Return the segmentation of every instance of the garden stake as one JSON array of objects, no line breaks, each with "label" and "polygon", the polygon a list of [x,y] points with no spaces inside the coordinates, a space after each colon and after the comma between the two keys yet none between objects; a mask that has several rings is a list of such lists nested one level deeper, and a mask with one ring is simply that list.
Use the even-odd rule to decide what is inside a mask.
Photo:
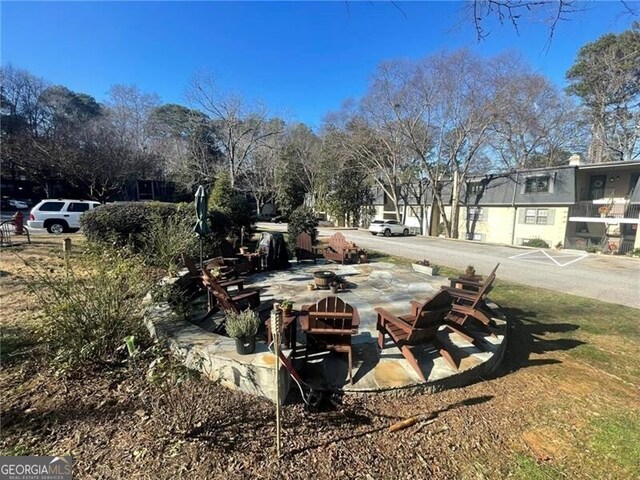
[{"label": "garden stake", "polygon": [[69,260],[71,248],[71,242],[72,242],[70,238],[67,238],[63,240],[62,248],[64,253],[65,259],[65,267],[67,279],[69,278],[70,270],[70,264]]}]

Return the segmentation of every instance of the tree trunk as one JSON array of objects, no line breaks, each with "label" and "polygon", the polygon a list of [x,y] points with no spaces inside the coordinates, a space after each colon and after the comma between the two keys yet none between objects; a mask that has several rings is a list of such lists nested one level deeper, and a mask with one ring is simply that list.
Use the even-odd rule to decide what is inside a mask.
[{"label": "tree trunk", "polygon": [[459,216],[459,187],[460,179],[458,169],[454,170],[452,189],[451,214],[451,229],[450,227],[451,234],[451,238],[458,238],[459,222],[458,220]]}]

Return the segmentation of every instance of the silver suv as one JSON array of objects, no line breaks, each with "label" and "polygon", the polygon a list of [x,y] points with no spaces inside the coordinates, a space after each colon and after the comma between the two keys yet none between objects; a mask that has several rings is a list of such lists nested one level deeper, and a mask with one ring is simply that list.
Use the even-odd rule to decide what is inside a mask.
[{"label": "silver suv", "polygon": [[49,233],[56,234],[78,231],[80,227],[79,220],[80,216],[86,211],[94,208],[101,204],[98,202],[85,200],[63,199],[47,199],[40,202],[32,209],[27,223],[30,228],[45,228]]}]

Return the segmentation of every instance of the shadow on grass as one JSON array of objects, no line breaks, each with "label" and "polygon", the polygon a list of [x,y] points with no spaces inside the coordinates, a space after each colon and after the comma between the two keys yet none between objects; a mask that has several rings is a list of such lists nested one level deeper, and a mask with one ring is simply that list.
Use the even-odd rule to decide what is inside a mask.
[{"label": "shadow on grass", "polygon": [[501,366],[493,375],[498,377],[522,368],[561,363],[557,358],[531,358],[532,355],[542,355],[552,352],[570,350],[586,343],[573,338],[547,338],[548,335],[561,334],[578,330],[580,326],[569,323],[556,323],[538,321],[536,312],[523,310],[518,308],[502,307],[502,311],[508,320],[508,328],[507,349]]}]

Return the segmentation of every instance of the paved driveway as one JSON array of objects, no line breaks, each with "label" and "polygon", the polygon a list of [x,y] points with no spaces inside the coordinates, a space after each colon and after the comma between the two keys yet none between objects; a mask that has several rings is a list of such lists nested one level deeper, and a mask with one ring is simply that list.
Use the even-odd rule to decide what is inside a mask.
[{"label": "paved driveway", "polygon": [[[468,265],[473,265],[479,274],[486,274],[499,262],[498,277],[523,284],[555,290],[614,303],[640,308],[640,260],[625,257],[605,256],[563,251],[526,249],[428,237],[389,237],[373,236],[366,231],[354,230],[340,230],[346,238],[364,248],[417,260],[426,259],[434,263],[463,269]],[[337,231],[330,229],[320,229],[321,237],[328,236]]]}]

